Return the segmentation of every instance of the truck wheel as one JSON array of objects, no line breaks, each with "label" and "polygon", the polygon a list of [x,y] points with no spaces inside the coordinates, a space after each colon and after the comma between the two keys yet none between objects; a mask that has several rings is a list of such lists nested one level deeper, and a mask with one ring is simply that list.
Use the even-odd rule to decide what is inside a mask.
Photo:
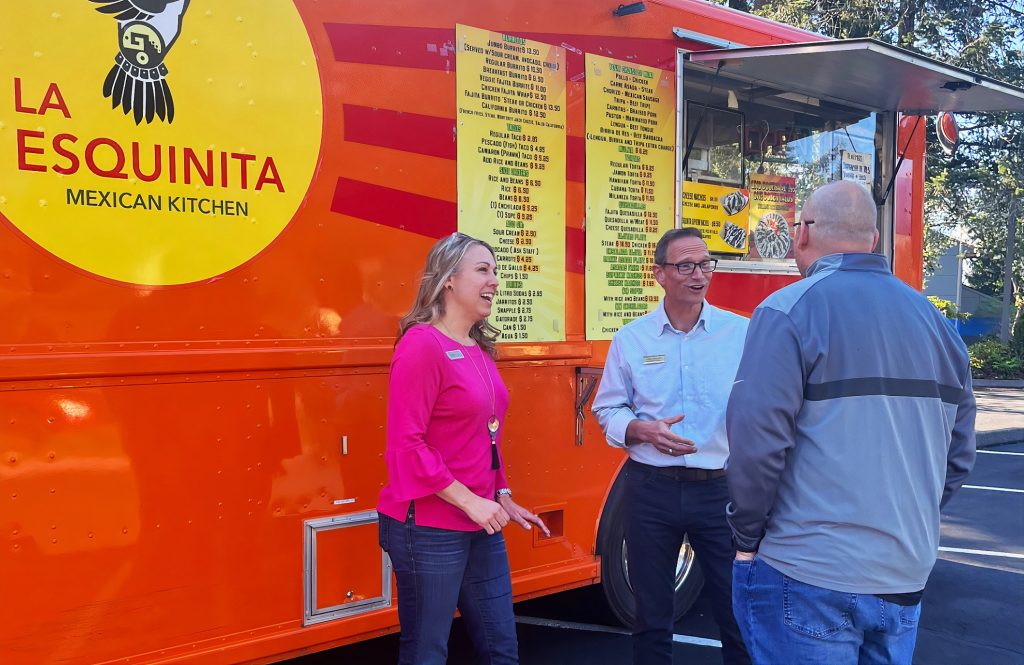
[{"label": "truck wheel", "polygon": [[[635,597],[629,578],[629,558],[625,539],[625,499],[624,474],[620,474],[614,486],[602,516],[599,541],[600,547],[602,588],[610,610],[625,627],[633,627],[635,620]],[[678,557],[674,582],[675,592],[675,620],[681,618],[691,607],[696,600],[703,586],[703,575],[688,541],[684,541]]]}]

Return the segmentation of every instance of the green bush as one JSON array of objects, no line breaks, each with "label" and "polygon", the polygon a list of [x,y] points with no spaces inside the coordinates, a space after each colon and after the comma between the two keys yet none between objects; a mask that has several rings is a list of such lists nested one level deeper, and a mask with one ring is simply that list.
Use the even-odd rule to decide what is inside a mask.
[{"label": "green bush", "polygon": [[928,296],[928,300],[945,316],[951,320],[967,321],[971,315],[967,313],[960,312],[955,304],[951,301],[939,298],[935,296]]},{"label": "green bush", "polygon": [[1024,362],[1011,346],[1000,342],[997,338],[985,338],[969,347],[973,377],[977,379],[1019,379],[1024,378]]}]

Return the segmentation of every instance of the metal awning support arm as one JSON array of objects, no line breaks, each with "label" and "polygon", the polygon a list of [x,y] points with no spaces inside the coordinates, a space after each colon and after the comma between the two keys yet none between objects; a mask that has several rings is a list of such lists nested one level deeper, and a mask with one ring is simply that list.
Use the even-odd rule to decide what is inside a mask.
[{"label": "metal awning support arm", "polygon": [[[688,161],[708,107],[708,101],[705,101],[702,105],[701,113],[695,125],[690,138],[687,143],[682,160],[683,169],[687,167]],[[714,88],[720,72],[724,66],[724,62],[719,62],[707,93],[706,100],[710,100],[713,94]]]},{"label": "metal awning support arm", "polygon": [[890,177],[889,182],[881,198],[876,200],[877,205],[881,207],[884,205],[894,185],[897,176],[906,156],[906,152],[909,147],[909,144],[913,138],[923,116],[918,115],[909,137],[903,147],[899,154],[899,158]]}]

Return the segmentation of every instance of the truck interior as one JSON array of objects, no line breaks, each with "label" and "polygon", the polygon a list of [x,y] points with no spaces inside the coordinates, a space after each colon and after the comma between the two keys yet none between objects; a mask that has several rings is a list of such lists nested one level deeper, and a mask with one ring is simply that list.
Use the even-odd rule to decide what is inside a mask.
[{"label": "truck interior", "polygon": [[[853,39],[679,53],[679,106],[684,112],[678,139],[681,181],[749,188],[753,175],[784,176],[795,180],[797,221],[805,198],[819,186],[838,179],[856,180],[871,189],[879,205],[880,250],[891,257],[893,219],[892,184],[906,146],[896,139],[900,116],[916,116],[910,134],[925,132],[921,117],[944,111],[963,113],[999,111],[1024,111],[1024,90],[869,39]],[[796,272],[792,258],[753,255],[748,251],[720,255],[722,270]]]}]

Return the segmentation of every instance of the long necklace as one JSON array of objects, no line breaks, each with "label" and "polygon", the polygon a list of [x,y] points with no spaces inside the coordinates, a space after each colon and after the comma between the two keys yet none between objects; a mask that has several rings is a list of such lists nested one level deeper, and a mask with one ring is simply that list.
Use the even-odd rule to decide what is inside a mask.
[{"label": "long necklace", "polygon": [[[481,380],[489,389],[491,404],[491,414],[487,421],[486,425],[490,439],[491,445],[491,468],[496,471],[499,467],[499,458],[496,443],[496,435],[500,426],[500,422],[496,415],[496,407],[495,409],[496,396],[495,391],[489,370],[486,373],[486,382],[485,384],[484,374],[480,370],[471,354],[467,353],[473,367]],[[450,338],[455,339],[449,328],[442,320],[438,319],[438,323],[443,327]],[[487,370],[486,365],[485,361],[485,370]]]}]

